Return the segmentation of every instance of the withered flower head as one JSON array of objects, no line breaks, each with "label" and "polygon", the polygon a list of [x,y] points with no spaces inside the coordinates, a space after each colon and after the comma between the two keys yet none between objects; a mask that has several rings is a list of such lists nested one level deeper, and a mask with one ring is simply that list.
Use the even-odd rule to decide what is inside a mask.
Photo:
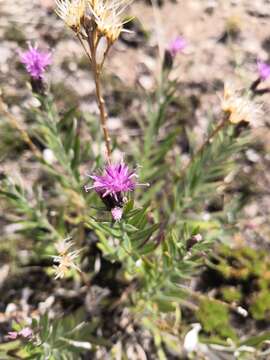
[{"label": "withered flower head", "polygon": [[250,123],[256,123],[257,120],[259,120],[261,113],[261,107],[256,103],[251,101],[247,93],[242,95],[238,91],[229,84],[225,84],[224,89],[224,93],[221,104],[223,112],[228,115],[228,119],[232,124],[237,124],[243,121]]},{"label": "withered flower head", "polygon": [[67,26],[71,28],[74,32],[79,33],[79,32],[81,28],[81,24],[85,14],[86,6],[86,1],[84,0],[55,0],[56,4],[57,7],[55,11],[58,16],[65,22]]},{"label": "withered flower head", "polygon": [[125,20],[123,16],[123,12],[132,1],[133,0],[87,0],[89,6],[94,18],[95,24],[96,22],[97,29],[101,36],[105,36],[109,43],[113,43],[118,38],[120,34],[123,29],[123,25],[129,20]]},{"label": "withered flower head", "polygon": [[72,268],[79,272],[81,271],[79,267],[76,265],[74,261],[78,256],[81,250],[69,251],[74,244],[71,240],[70,242],[71,238],[67,238],[55,244],[56,250],[57,250],[59,255],[55,256],[53,256],[54,262],[58,263],[58,264],[54,266],[55,274],[55,279],[62,278],[66,275],[67,271]]}]

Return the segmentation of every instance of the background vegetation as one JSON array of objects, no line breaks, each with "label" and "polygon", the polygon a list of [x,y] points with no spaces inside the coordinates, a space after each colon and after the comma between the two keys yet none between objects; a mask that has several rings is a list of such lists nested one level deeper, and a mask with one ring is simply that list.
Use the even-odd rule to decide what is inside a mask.
[{"label": "background vegetation", "polygon": [[[0,115],[0,178],[1,233],[0,246],[0,359],[240,359],[267,359],[269,355],[270,284],[268,247],[269,227],[269,123],[267,114],[269,79],[260,82],[257,93],[251,86],[258,79],[257,58],[268,60],[270,40],[265,26],[270,15],[270,5],[264,0],[252,5],[248,0],[235,5],[220,1],[160,2],[137,1],[127,9],[127,14],[135,17],[124,26],[131,32],[123,32],[110,50],[101,77],[101,85],[108,114],[107,126],[110,134],[113,164],[123,161],[138,174],[138,182],[150,186],[139,186],[127,195],[123,205],[123,215],[121,221],[114,221],[110,210],[94,190],[85,193],[84,186],[93,184],[87,174],[96,174],[108,164],[95,93],[95,83],[88,59],[76,36],[53,12],[55,5],[48,1],[28,3],[0,3],[0,12],[4,15],[0,30],[3,40],[0,50],[1,86]],[[27,50],[27,40],[38,43],[41,50],[52,51],[52,63],[46,70],[44,81],[46,91],[38,92],[20,60],[19,52]],[[71,252],[59,251],[59,243],[71,236],[74,259],[62,278],[57,277],[57,256],[63,257]],[[250,104],[238,111],[246,116],[235,123],[229,120],[235,110],[224,96],[224,82],[233,81],[241,91],[229,95],[233,104]],[[188,42],[184,50],[168,57],[168,50],[172,41],[180,34]],[[31,335],[24,334],[22,329],[31,329]]]}]

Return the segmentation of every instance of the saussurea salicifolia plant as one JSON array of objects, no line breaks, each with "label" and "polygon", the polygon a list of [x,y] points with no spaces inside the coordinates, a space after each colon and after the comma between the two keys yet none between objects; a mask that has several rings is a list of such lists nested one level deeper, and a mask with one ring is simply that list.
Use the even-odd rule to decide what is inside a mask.
[{"label": "saussurea salicifolia plant", "polygon": [[[67,290],[68,296],[76,302],[76,312],[67,311],[65,318],[55,316],[54,310],[37,313],[37,318],[30,314],[22,321],[15,318],[13,330],[6,335],[12,341],[6,349],[0,349],[0,355],[11,352],[23,359],[78,359],[81,354],[87,354],[94,359],[97,354],[112,359],[119,345],[125,351],[125,329],[117,330],[113,313],[118,309],[127,311],[128,325],[136,325],[152,334],[156,358],[165,359],[169,351],[179,356],[183,353],[183,338],[185,330],[181,322],[181,308],[187,308],[196,313],[197,305],[205,296],[189,288],[190,280],[207,261],[208,253],[214,243],[230,236],[236,223],[239,206],[236,199],[224,201],[220,211],[206,212],[207,204],[222,198],[229,184],[228,175],[237,174],[239,167],[236,161],[249,141],[248,127],[257,120],[260,110],[252,98],[259,93],[258,84],[270,76],[267,64],[258,63],[259,78],[249,91],[239,91],[226,84],[220,106],[220,119],[209,123],[208,135],[200,146],[196,140],[196,132],[181,125],[177,113],[171,114],[171,105],[179,103],[178,82],[170,77],[176,58],[188,44],[184,38],[178,36],[167,47],[156,91],[148,96],[147,112],[137,121],[142,135],[130,141],[128,148],[120,149],[124,154],[121,160],[114,157],[119,144],[111,139],[107,124],[107,113],[102,91],[102,73],[109,51],[124,29],[124,24],[131,19],[122,15],[130,4],[130,0],[56,0],[56,13],[74,33],[87,57],[94,80],[100,119],[89,122],[86,117],[79,121],[77,109],[71,109],[64,114],[59,111],[47,86],[45,73],[54,62],[51,52],[43,52],[33,45],[29,45],[28,51],[20,53],[20,61],[29,73],[33,94],[39,102],[39,107],[24,110],[26,117],[32,120],[24,127],[1,100],[0,111],[18,132],[32,153],[33,159],[40,163],[41,179],[31,188],[8,173],[0,185],[4,208],[15,214],[9,220],[16,222],[16,228],[21,237],[16,238],[15,245],[22,239],[28,239],[32,254],[22,260],[13,250],[14,261],[24,269],[44,266],[52,284],[61,282],[60,297],[66,284],[70,288],[70,279],[74,284],[73,290]],[[179,148],[178,139],[183,129],[187,133],[191,155],[185,164]],[[101,277],[110,289],[100,300],[89,301]],[[92,147],[93,142],[102,143],[97,124],[101,127],[106,150],[100,145],[98,154]],[[247,316],[246,310],[223,302],[226,309]],[[186,338],[184,350],[189,352],[196,349]],[[194,338],[198,343],[198,332],[201,326],[195,326]],[[111,318],[110,325],[106,324],[102,316]],[[235,351],[242,345],[234,339]],[[112,333],[106,337],[111,324]],[[81,126],[85,130],[82,137]],[[116,288],[116,295],[111,292]]]}]

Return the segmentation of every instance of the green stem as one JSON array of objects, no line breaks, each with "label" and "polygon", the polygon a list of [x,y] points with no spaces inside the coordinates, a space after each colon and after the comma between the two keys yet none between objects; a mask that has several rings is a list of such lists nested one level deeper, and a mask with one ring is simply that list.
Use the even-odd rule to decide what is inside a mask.
[{"label": "green stem", "polygon": [[201,156],[205,149],[211,142],[216,135],[228,124],[228,120],[227,116],[224,116],[224,117],[222,120],[216,127],[209,135],[207,138],[195,153],[191,158],[187,165],[182,169],[182,171],[181,175],[177,174],[177,177],[183,178],[186,175],[187,171],[191,165],[194,161],[196,159],[200,156]]}]

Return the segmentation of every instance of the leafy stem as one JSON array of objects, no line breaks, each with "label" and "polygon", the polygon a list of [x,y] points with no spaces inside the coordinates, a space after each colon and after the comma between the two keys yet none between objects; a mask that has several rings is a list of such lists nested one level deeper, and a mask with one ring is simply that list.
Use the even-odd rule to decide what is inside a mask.
[{"label": "leafy stem", "polygon": [[207,138],[202,144],[197,151],[193,155],[188,163],[184,168],[180,176],[181,178],[184,177],[187,171],[191,165],[194,161],[196,159],[201,156],[205,149],[211,142],[215,137],[228,123],[228,118],[226,114],[220,122],[208,136]]}]

